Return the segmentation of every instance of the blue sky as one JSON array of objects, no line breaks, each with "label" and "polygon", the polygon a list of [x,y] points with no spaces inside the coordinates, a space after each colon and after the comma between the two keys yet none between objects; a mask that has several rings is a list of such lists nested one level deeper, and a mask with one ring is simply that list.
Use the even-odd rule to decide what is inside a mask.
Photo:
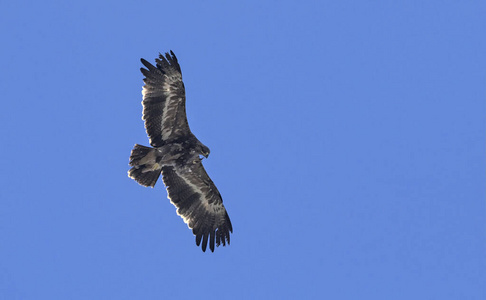
[{"label": "blue sky", "polygon": [[[214,299],[486,299],[485,169],[486,5],[479,1],[244,1],[227,3],[222,1],[5,1],[0,4],[0,70],[2,161],[0,216],[0,299]],[[187,96],[187,113],[192,132],[212,150],[204,165],[220,191],[234,227],[230,246],[203,253],[167,198],[161,180],[154,189],[144,188],[127,177],[129,152],[135,143],[148,144],[141,117],[141,57],[153,62],[159,52],[174,50],[182,67]]]}]

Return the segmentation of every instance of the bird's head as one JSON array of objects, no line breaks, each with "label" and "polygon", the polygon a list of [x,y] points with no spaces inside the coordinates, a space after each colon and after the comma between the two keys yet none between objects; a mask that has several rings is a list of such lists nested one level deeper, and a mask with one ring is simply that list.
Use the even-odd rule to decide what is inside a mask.
[{"label": "bird's head", "polygon": [[208,157],[210,153],[210,149],[206,146],[204,144],[200,143],[198,149],[199,147],[198,151],[199,149],[199,154],[203,155],[205,158],[209,158]]}]

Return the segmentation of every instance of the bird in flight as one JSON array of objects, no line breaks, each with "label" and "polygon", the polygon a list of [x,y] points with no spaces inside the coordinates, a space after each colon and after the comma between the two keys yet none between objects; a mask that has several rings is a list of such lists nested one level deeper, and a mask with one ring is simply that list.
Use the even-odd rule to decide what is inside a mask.
[{"label": "bird in flight", "polygon": [[205,252],[208,244],[213,253],[215,246],[230,244],[230,231],[232,234],[232,225],[219,192],[202,165],[202,159],[208,157],[210,149],[199,141],[191,131],[188,124],[185,107],[186,101],[185,92],[180,65],[174,53],[170,51],[164,55],[160,54],[155,66],[142,58],[141,62],[146,67],[140,69],[145,78],[142,92],[143,118],[151,147],[135,144],[130,156],[128,176],[143,186],[154,187],[161,173],[167,191],[168,197],[172,204],[177,208],[177,212],[192,231],[196,238],[196,243]]}]

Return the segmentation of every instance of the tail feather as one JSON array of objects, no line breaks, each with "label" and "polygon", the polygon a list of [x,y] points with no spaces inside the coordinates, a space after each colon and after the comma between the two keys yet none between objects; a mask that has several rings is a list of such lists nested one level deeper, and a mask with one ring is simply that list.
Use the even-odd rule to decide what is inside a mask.
[{"label": "tail feather", "polygon": [[128,171],[128,176],[136,181],[140,184],[144,186],[154,187],[160,175],[162,169],[162,165],[160,163],[161,157],[157,157],[157,150],[153,148],[140,145],[136,144],[131,152],[129,165],[133,167]]}]

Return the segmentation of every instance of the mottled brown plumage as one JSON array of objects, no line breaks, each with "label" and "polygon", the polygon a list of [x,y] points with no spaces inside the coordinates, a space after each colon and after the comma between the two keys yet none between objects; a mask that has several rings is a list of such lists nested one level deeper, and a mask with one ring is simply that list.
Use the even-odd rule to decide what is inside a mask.
[{"label": "mottled brown plumage", "polygon": [[143,146],[136,144],[132,151],[129,164],[132,168],[128,171],[128,175],[142,185],[154,187],[161,173],[168,192],[168,197],[177,208],[177,212],[193,232],[196,237],[196,243],[204,252],[208,244],[212,252],[215,246],[230,244],[231,222],[224,206],[221,195],[203,167],[201,155],[207,158],[210,152],[209,148],[200,142],[190,130],[187,120],[185,106],[185,91],[180,66],[172,50],[163,57],[162,53],[156,61],[156,67],[144,59],[140,59],[146,68],[141,68],[144,77],[143,96],[143,118],[151,147]]}]

